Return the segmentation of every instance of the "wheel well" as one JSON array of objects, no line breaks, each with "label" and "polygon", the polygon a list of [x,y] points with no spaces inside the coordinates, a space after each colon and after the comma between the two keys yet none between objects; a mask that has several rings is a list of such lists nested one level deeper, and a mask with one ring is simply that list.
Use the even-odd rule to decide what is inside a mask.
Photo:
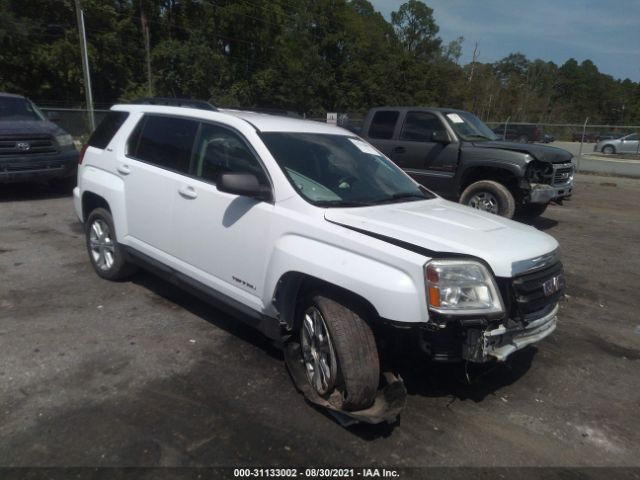
[{"label": "wheel well", "polygon": [[492,180],[501,183],[511,191],[515,195],[518,191],[518,180],[512,172],[501,168],[487,167],[478,167],[468,170],[465,174],[460,185],[458,196],[471,184],[481,180]]},{"label": "wheel well", "polygon": [[110,208],[107,201],[102,197],[94,193],[90,192],[84,192],[82,199],[82,208],[83,220],[84,222],[92,211],[97,208],[103,208],[110,212],[111,212]]},{"label": "wheel well", "polygon": [[371,321],[379,318],[378,312],[372,304],[363,297],[348,290],[315,277],[299,272],[288,272],[279,279],[273,298],[273,302],[280,315],[280,321],[286,325],[288,329],[293,329],[295,320],[297,308],[300,302],[306,295],[315,290],[323,290],[344,298],[345,297],[356,302],[362,313],[365,321]]}]

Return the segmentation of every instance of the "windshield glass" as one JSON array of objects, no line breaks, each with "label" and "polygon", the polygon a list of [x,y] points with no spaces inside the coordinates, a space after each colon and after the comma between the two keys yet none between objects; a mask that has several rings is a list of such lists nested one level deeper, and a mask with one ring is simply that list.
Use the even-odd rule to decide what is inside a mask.
[{"label": "windshield glass", "polygon": [[302,197],[314,205],[328,207],[362,206],[393,202],[423,200],[435,196],[416,184],[394,164],[369,144],[358,138],[340,135],[309,133],[267,132],[260,135],[267,147],[294,187]]},{"label": "windshield glass", "polygon": [[44,117],[40,111],[29,100],[18,97],[0,97],[0,120],[5,121],[37,121],[44,120]]},{"label": "windshield glass", "polygon": [[468,112],[451,112],[444,115],[448,123],[455,131],[458,136],[464,140],[470,141],[475,140],[497,140],[498,138],[495,133],[476,116]]}]

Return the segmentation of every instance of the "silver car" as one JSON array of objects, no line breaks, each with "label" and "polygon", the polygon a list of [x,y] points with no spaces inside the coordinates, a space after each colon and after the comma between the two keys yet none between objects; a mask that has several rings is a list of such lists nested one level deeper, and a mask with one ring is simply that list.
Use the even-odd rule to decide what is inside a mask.
[{"label": "silver car", "polygon": [[606,154],[621,153],[637,153],[640,141],[640,136],[636,133],[616,139],[612,139],[602,140],[595,145],[594,151],[601,152]]}]

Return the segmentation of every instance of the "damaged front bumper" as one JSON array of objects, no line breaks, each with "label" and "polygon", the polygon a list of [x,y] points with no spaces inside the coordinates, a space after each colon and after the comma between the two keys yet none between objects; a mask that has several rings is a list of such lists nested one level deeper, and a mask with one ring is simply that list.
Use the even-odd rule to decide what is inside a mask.
[{"label": "damaged front bumper", "polygon": [[557,314],[559,308],[557,304],[551,311],[542,317],[531,321],[519,327],[507,328],[503,325],[493,329],[471,331],[467,332],[467,340],[463,349],[463,358],[473,362],[483,363],[493,359],[504,362],[510,354],[531,344],[536,343],[550,335],[555,329],[557,325]]},{"label": "damaged front bumper", "polygon": [[561,186],[555,186],[544,184],[531,184],[531,189],[529,195],[529,199],[530,203],[539,203],[543,204],[551,202],[551,201],[565,199],[571,196],[573,187],[573,180],[571,182]]}]

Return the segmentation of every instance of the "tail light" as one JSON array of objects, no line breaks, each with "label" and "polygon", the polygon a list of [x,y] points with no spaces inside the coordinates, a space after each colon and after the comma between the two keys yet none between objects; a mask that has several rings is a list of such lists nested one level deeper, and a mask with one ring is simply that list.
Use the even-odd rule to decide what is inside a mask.
[{"label": "tail light", "polygon": [[84,144],[81,149],[79,155],[78,165],[82,164],[84,156],[88,146],[88,144]]}]

